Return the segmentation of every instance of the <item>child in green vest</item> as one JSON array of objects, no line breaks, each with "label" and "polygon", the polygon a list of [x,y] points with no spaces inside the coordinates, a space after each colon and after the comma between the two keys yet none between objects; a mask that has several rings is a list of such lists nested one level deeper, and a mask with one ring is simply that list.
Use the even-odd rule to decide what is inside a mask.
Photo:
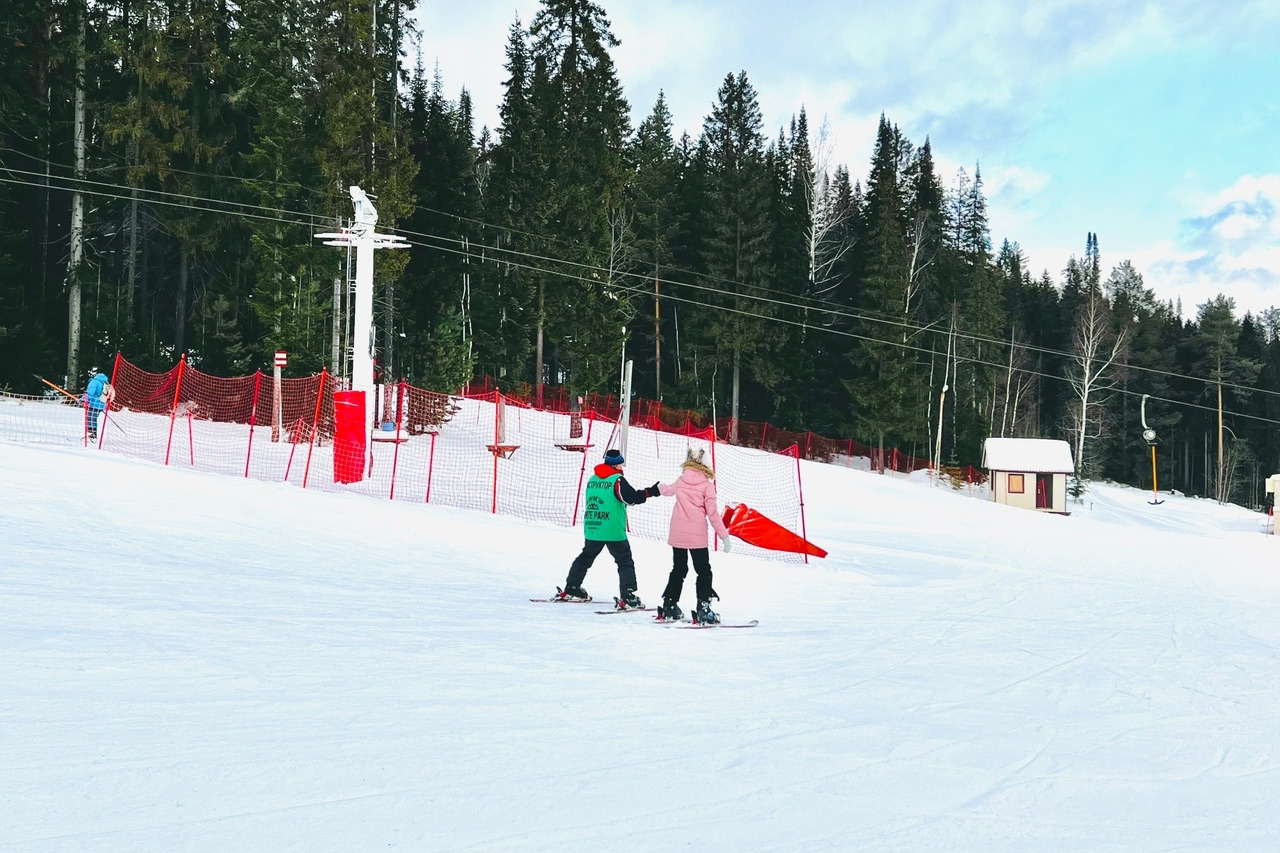
[{"label": "child in green vest", "polygon": [[583,550],[570,566],[564,590],[557,590],[557,599],[587,601],[592,598],[581,585],[589,568],[603,549],[607,548],[617,564],[621,595],[615,600],[619,609],[643,608],[643,604],[636,593],[637,582],[631,549],[627,537],[626,505],[642,505],[650,495],[657,496],[656,484],[648,489],[636,490],[626,480],[623,474],[624,456],[619,450],[611,449],[605,453],[603,464],[597,465],[587,485],[584,517],[585,543]]}]

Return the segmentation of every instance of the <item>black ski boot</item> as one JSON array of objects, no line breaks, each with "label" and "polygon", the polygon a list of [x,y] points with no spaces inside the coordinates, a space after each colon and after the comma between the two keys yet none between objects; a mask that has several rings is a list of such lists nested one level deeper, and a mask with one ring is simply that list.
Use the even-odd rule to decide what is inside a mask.
[{"label": "black ski boot", "polygon": [[580,586],[568,586],[562,590],[557,586],[556,599],[564,601],[590,601],[591,597],[589,593]]},{"label": "black ski boot", "polygon": [[616,608],[620,610],[637,609],[643,609],[644,605],[637,595],[635,590],[627,590],[621,598],[615,599]]},{"label": "black ski boot", "polygon": [[700,624],[718,624],[720,621],[719,615],[710,609],[710,600],[700,600],[693,616],[693,622]]},{"label": "black ski boot", "polygon": [[678,621],[683,618],[683,612],[679,607],[676,599],[666,598],[663,603],[659,613],[659,618],[665,621]]}]

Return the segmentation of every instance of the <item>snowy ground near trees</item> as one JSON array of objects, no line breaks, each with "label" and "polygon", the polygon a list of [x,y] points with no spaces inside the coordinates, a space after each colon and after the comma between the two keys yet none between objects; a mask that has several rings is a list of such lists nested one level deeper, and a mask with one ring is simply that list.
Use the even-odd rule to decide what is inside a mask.
[{"label": "snowy ground near trees", "polygon": [[[832,555],[801,566],[732,554],[712,557],[725,620],[760,619],[754,630],[684,631],[651,623],[648,613],[595,616],[593,606],[534,604],[526,599],[553,591],[580,545],[581,531],[440,507],[373,500],[162,467],[86,449],[0,445],[0,850],[637,850],[664,849],[1268,850],[1280,848],[1280,539],[1262,534],[1261,515],[1171,495],[1157,508],[1142,491],[1096,484],[1070,517],[1035,515],[908,480],[804,462],[809,535]],[[635,541],[642,598],[657,600],[670,557],[663,544]],[[616,574],[603,555],[585,585],[606,602],[616,592]],[[666,515],[667,501],[634,510]]]}]

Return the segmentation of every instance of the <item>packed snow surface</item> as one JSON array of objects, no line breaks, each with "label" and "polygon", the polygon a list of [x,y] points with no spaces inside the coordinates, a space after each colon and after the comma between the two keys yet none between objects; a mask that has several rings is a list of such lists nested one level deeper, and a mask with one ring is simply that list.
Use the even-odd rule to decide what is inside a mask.
[{"label": "packed snow surface", "polygon": [[[647,613],[595,615],[596,606],[529,603],[554,591],[581,544],[581,529],[170,468],[87,449],[0,444],[0,850],[522,850],[1278,850],[1280,842],[1280,544],[1255,513],[1195,500],[1095,484],[1067,518],[1009,508],[924,482],[804,462],[808,535],[831,555],[804,565],[713,553],[719,609],[726,621],[760,620],[756,629],[688,631],[655,624]],[[661,542],[634,541],[643,599],[658,601],[671,556]],[[585,584],[607,606],[618,582],[606,552]],[[632,513],[666,517],[671,503],[658,499]]]}]

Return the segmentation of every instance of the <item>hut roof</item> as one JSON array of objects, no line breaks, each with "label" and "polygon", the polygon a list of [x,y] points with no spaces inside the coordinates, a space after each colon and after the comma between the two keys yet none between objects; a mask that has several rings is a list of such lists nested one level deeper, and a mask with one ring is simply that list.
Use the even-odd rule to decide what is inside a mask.
[{"label": "hut roof", "polygon": [[984,444],[983,467],[992,471],[1049,473],[1072,473],[1074,469],[1070,445],[1062,440],[1020,438],[993,438],[987,438]]}]

